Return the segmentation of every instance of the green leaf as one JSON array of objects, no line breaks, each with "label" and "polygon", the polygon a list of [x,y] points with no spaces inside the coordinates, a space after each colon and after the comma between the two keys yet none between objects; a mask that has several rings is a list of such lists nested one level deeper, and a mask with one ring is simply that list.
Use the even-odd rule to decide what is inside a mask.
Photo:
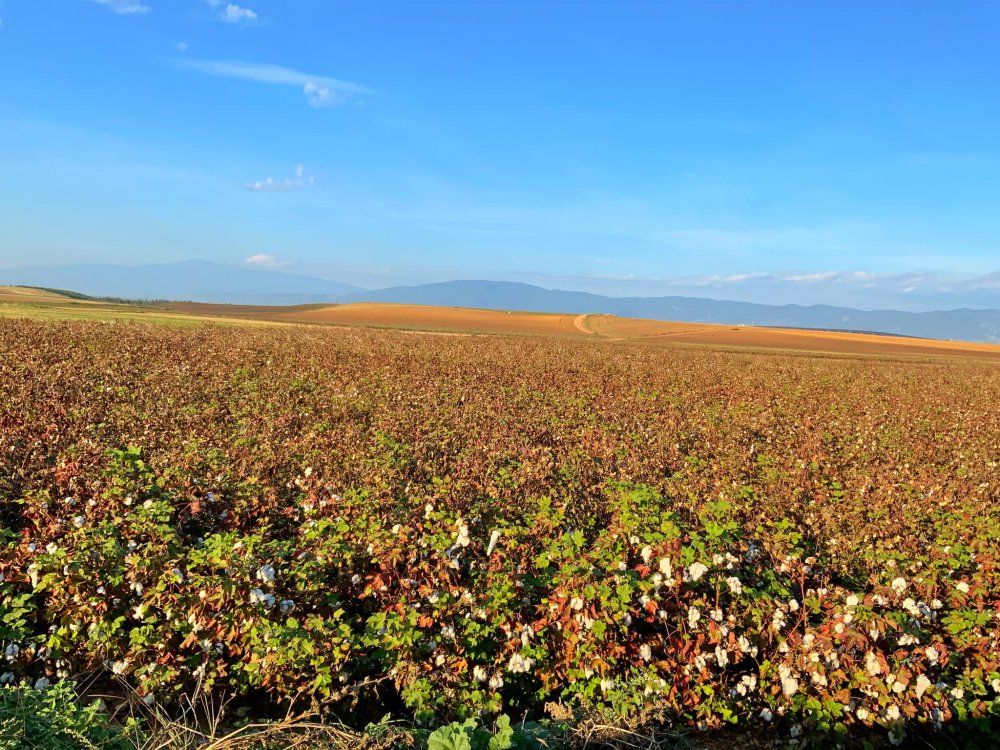
[{"label": "green leaf", "polygon": [[511,750],[514,745],[514,731],[510,724],[510,718],[506,715],[501,715],[496,721],[496,734],[490,738],[488,745],[488,750]]},{"label": "green leaf", "polygon": [[472,750],[471,738],[464,724],[453,723],[435,730],[428,738],[427,750]]}]

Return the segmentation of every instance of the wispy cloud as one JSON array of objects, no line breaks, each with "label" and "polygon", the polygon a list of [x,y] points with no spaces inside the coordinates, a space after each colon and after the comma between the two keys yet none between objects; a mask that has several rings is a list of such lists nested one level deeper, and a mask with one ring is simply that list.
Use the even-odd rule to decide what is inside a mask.
[{"label": "wispy cloud", "polygon": [[314,107],[324,107],[343,103],[354,97],[372,93],[371,89],[357,84],[321,75],[316,75],[277,65],[229,61],[173,59],[171,63],[178,67],[215,76],[233,78],[267,84],[290,86],[300,88],[308,103]]},{"label": "wispy cloud", "polygon": [[144,5],[136,0],[93,0],[91,1],[107,7],[113,12],[117,14],[142,14],[147,13],[152,9],[148,6]]},{"label": "wispy cloud", "polygon": [[268,177],[264,180],[252,182],[245,185],[245,189],[255,192],[280,192],[294,190],[306,187],[314,183],[314,177],[305,175],[305,168],[301,165],[297,165],[295,169],[295,174],[293,178],[287,178],[278,180]]},{"label": "wispy cloud", "polygon": [[223,2],[225,0],[207,0],[208,5],[217,11],[219,19],[228,23],[235,23],[254,22],[258,20],[259,16],[254,10],[240,6],[234,3]]},{"label": "wispy cloud", "polygon": [[245,259],[245,264],[253,267],[274,269],[279,268],[286,267],[291,264],[287,261],[283,261],[270,254],[255,254]]}]

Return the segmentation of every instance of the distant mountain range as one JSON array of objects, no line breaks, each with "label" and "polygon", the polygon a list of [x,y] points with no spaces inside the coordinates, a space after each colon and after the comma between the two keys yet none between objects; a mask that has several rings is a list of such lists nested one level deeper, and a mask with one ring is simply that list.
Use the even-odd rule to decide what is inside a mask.
[{"label": "distant mountain range", "polygon": [[263,305],[284,305],[314,303],[383,302],[543,312],[600,313],[636,318],[745,325],[859,331],[942,339],[1000,343],[1000,309],[911,312],[888,310],[869,311],[825,305],[772,305],[676,296],[615,298],[582,292],[551,290],[523,283],[488,281],[458,281],[370,290],[314,277],[195,261],[130,267],[97,264],[0,270],[0,284],[24,285],[71,290],[92,296]]},{"label": "distant mountain range", "polygon": [[121,266],[106,264],[84,264],[55,267],[36,267],[0,270],[0,283],[70,290],[91,296],[138,300],[168,300],[258,305],[289,305],[331,301],[342,295],[362,291],[360,287],[307,276],[199,261],[180,262],[137,266]]}]

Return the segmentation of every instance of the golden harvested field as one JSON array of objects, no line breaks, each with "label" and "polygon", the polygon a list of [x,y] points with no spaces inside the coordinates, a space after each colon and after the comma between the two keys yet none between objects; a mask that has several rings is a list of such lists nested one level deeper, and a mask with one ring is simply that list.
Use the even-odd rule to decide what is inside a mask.
[{"label": "golden harvested field", "polygon": [[376,327],[448,332],[540,335],[636,342],[646,344],[694,344],[729,348],[736,347],[885,356],[906,355],[929,356],[955,356],[1000,359],[1000,346],[880,335],[633,319],[609,315],[576,315],[376,303],[282,307],[207,305],[188,303],[171,303],[162,309],[194,316],[212,316],[361,327]]},{"label": "golden harvested field", "polygon": [[586,316],[586,325],[593,333],[611,338],[646,343],[692,343],[709,345],[874,355],[943,355],[1000,358],[1000,346],[992,345],[870,334],[794,329],[667,322],[619,318],[612,316]]},{"label": "golden harvested field", "polygon": [[28,287],[0,286],[0,303],[31,304],[54,304],[72,302],[78,304],[82,303],[86,304],[85,300],[76,300],[56,292]]},{"label": "golden harvested field", "polygon": [[211,314],[229,317],[244,317],[279,321],[365,327],[378,327],[450,332],[577,336],[582,337],[590,334],[574,326],[575,315],[565,314],[533,313],[428,306],[375,303],[359,303],[343,305],[313,305],[286,307],[203,305],[187,303],[166,305],[165,309],[193,314]]}]

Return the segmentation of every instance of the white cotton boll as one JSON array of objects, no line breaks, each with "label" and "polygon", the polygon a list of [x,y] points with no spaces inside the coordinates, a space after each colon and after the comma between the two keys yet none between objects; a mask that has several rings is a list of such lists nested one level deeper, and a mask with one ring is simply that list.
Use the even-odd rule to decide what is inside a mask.
[{"label": "white cotton boll", "polygon": [[925,693],[933,684],[929,678],[922,674],[917,677],[915,690],[917,698],[921,699]]},{"label": "white cotton boll", "polygon": [[925,654],[932,665],[936,665],[939,661],[940,655],[937,649],[933,646],[928,646],[925,650]]},{"label": "white cotton boll", "polygon": [[742,583],[739,578],[735,576],[730,576],[726,581],[727,585],[732,593],[737,596],[741,595],[743,590]]},{"label": "white cotton boll", "polygon": [[965,594],[969,593],[970,589],[969,584],[963,581],[956,584],[956,589],[962,593]]},{"label": "white cotton boll", "polygon": [[785,696],[790,698],[798,692],[800,684],[798,679],[788,674],[780,677],[781,683],[782,691]]},{"label": "white cotton boll", "polygon": [[584,602],[581,598],[573,597],[570,602],[570,608],[576,611],[582,610],[584,606]]},{"label": "white cotton boll", "polygon": [[892,589],[898,594],[902,594],[907,588],[907,581],[902,577],[897,577],[890,584]]},{"label": "white cotton boll", "polygon": [[489,679],[488,686],[493,690],[498,690],[503,687],[504,681],[501,675],[495,674]]},{"label": "white cotton boll", "polygon": [[424,516],[425,520],[430,520],[431,515],[434,510],[434,506],[432,503],[428,502],[425,506],[424,512]]},{"label": "white cotton boll", "polygon": [[767,708],[763,708],[758,716],[766,722],[770,722],[774,720],[774,715],[772,711]]},{"label": "white cotton boll", "polygon": [[515,673],[525,673],[531,670],[534,664],[534,660],[530,658],[522,656],[520,653],[516,653],[510,657],[508,665],[508,671]]},{"label": "white cotton boll", "polygon": [[272,583],[275,580],[276,572],[273,566],[265,564],[259,568],[256,574],[257,579],[266,584]]},{"label": "white cotton boll", "polygon": [[459,519],[458,526],[458,533],[457,533],[455,545],[459,547],[468,547],[470,543],[469,529],[466,523],[465,523]]},{"label": "white cotton boll", "polygon": [[39,691],[43,690],[47,688],[51,685],[51,681],[45,677],[40,677],[34,684],[34,690]]},{"label": "white cotton boll", "polygon": [[660,559],[659,564],[659,569],[661,574],[666,578],[672,578],[673,574],[672,561],[668,558],[665,557]]},{"label": "white cotton boll", "polygon": [[73,518],[73,523],[76,528],[82,528],[85,522],[85,516],[79,515]]},{"label": "white cotton boll", "polygon": [[652,654],[651,648],[648,644],[644,644],[640,647],[639,652],[640,658],[647,662],[651,660]]},{"label": "white cotton boll", "polygon": [[689,627],[694,628],[696,627],[701,618],[701,614],[700,609],[694,606],[690,606],[688,611],[687,618]]},{"label": "white cotton boll", "polygon": [[860,601],[858,595],[852,594],[847,597],[846,602],[847,607],[855,607],[859,605]]},{"label": "white cotton boll", "polygon": [[252,604],[261,604],[267,607],[273,606],[276,598],[271,594],[265,592],[258,588],[254,588],[251,592],[250,599]]},{"label": "white cotton boll", "polygon": [[874,652],[868,652],[866,656],[866,668],[871,676],[876,676],[882,673],[882,667]]},{"label": "white cotton boll", "polygon": [[692,582],[698,581],[709,569],[707,566],[700,562],[694,562],[687,570],[685,575],[686,579]]},{"label": "white cotton boll", "polygon": [[641,557],[644,563],[644,564],[648,565],[652,557],[652,550],[650,546],[645,546],[641,551]]},{"label": "white cotton boll", "polygon": [[493,530],[491,534],[487,549],[487,556],[491,556],[495,548],[501,537],[501,534],[499,530]]},{"label": "white cotton boll", "polygon": [[524,625],[521,630],[520,635],[522,646],[527,647],[534,638],[535,636],[535,630],[529,625]]}]

